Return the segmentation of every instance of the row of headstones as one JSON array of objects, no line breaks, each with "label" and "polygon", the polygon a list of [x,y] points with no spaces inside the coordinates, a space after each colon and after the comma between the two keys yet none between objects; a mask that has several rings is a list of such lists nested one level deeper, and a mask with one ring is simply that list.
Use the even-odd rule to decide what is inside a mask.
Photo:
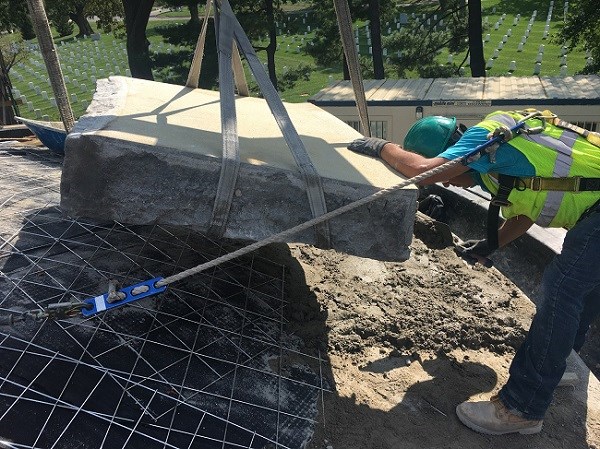
[{"label": "row of headstones", "polygon": [[[533,69],[533,75],[540,75],[541,73],[542,66],[541,62],[535,62]],[[560,66],[559,76],[563,77],[568,76],[568,66],[565,64]],[[509,62],[508,71],[509,74],[517,70],[517,66],[516,61],[513,60]],[[494,59],[489,59],[486,63],[485,69],[490,71],[494,66]]]},{"label": "row of headstones", "polygon": [[[62,66],[63,76],[65,83],[71,84],[76,88],[80,88],[82,92],[87,91],[85,84],[79,84],[77,80],[82,78],[90,82],[95,85],[98,77],[103,78],[107,76],[116,74],[120,75],[123,71],[119,65],[112,66],[108,61],[105,67],[98,69],[94,66],[89,67],[87,63],[82,64],[85,70],[90,69],[91,75],[84,71],[81,71],[79,68],[70,66]],[[45,75],[45,67],[43,63],[32,58],[30,63],[42,70],[44,74],[34,70],[31,74],[41,83],[45,82],[50,85],[49,79]],[[25,78],[14,68],[14,74],[17,80],[22,82]],[[130,69],[124,70],[126,76],[131,76]],[[26,70],[30,69],[21,64],[20,67]]]},{"label": "row of headstones", "polygon": [[[96,55],[95,59],[92,55],[87,55],[84,53],[79,54],[72,51],[67,55],[66,54],[61,57],[61,68],[65,71],[73,73],[77,76],[79,76],[79,69],[71,67],[80,64],[85,71],[90,71],[93,76],[97,74],[97,70],[96,65],[105,64],[106,71],[109,71],[117,67],[114,63],[119,62],[126,66],[127,64],[127,55],[125,50],[114,51],[116,52],[111,51],[107,54]],[[41,55],[36,55],[38,56],[30,59],[30,63],[43,70],[45,66],[41,59]],[[101,77],[105,76],[101,73],[99,73]],[[99,72],[103,69],[99,69],[98,72]]]},{"label": "row of headstones", "polygon": [[[521,53],[528,38],[537,14],[537,10],[533,12],[533,13],[521,42],[518,44],[517,51]],[[498,46],[494,51],[492,57],[488,63],[488,64],[499,56],[499,52],[504,48],[504,45],[512,35],[512,29],[509,28]],[[563,46],[561,49],[561,57],[560,66],[563,66],[567,64],[566,59],[566,55],[568,51],[568,48]],[[537,54],[535,63],[541,63],[543,58],[543,45],[541,45],[538,54]],[[546,39],[548,35],[550,25],[549,20],[552,18],[550,13],[544,31],[543,39]],[[490,40],[490,34],[486,34],[484,38],[484,44]],[[521,19],[519,15],[516,15],[515,20]],[[505,15],[501,16],[502,21]],[[492,66],[493,62],[491,62]],[[552,1],[551,6],[552,8]]]},{"label": "row of headstones", "polygon": [[96,61],[102,60],[127,59],[127,51],[124,49],[109,49],[102,52],[97,46],[98,52],[89,52],[82,48],[79,52],[71,51],[68,54],[64,53],[59,55],[61,60],[70,62],[71,63],[88,62],[92,64]]},{"label": "row of headstones", "polygon": [[[151,44],[149,48],[155,53],[163,53],[172,54],[174,50],[175,51],[179,49],[180,52],[186,48],[182,46],[178,48],[173,45],[169,43],[169,44],[165,45],[161,43],[157,43],[159,44]],[[127,54],[125,50],[125,55]]]},{"label": "row of headstones", "polygon": [[[56,101],[53,97],[49,97],[48,93],[39,86],[45,83],[50,87],[51,85],[50,80],[34,68],[38,68],[45,71],[45,66],[43,62],[35,58],[30,58],[29,62],[34,66],[33,72],[30,67],[23,64],[19,64],[20,69],[29,70],[38,82],[28,81],[28,87],[31,92],[28,97],[40,97],[49,102],[50,107],[57,107]],[[27,96],[18,89],[13,89],[13,94],[16,99],[27,105],[29,111],[33,111],[38,119],[45,119],[39,109],[35,109],[32,101],[28,100]],[[76,79],[67,74],[63,74],[64,81],[69,89],[74,88],[78,89],[82,93],[88,92],[88,88],[86,84],[80,82]],[[86,79],[94,85],[97,80],[95,76],[86,73],[70,66],[63,66],[63,71],[69,72],[75,75]],[[102,78],[106,75],[120,74],[122,69],[118,66],[114,66],[114,74],[111,70],[111,66],[108,62],[105,75],[105,69],[97,69],[97,75]],[[22,82],[26,79],[15,67],[12,74],[16,80]],[[77,103],[80,101],[76,93],[71,93],[70,98],[72,103]],[[125,71],[126,76],[132,76],[128,68]],[[92,71],[96,72],[95,66],[91,66]],[[84,63],[84,68],[88,64]]]},{"label": "row of headstones", "polygon": [[[524,35],[522,36],[518,51],[522,51],[523,46],[527,41],[530,35],[535,19],[537,15],[537,10],[533,11],[533,12],[526,29]],[[512,35],[512,28],[509,28],[499,44],[497,49],[501,50],[508,40]],[[484,44],[490,41],[491,36],[489,33],[485,35],[483,40]],[[545,29],[543,39],[547,38],[547,34],[549,30],[549,25],[547,22]],[[495,25],[494,28],[497,30],[499,27],[499,22],[501,25],[502,17],[506,16],[504,14]],[[519,14],[514,18],[517,23],[521,19]]]},{"label": "row of headstones", "polygon": [[[284,50],[286,52],[290,52],[292,51],[296,53],[301,53],[303,46],[298,45],[294,47],[290,46],[290,44],[287,44]],[[313,43],[312,41],[307,44],[314,47],[314,41]],[[280,44],[277,44],[277,50],[280,50],[281,46]]]},{"label": "row of headstones", "polygon": [[[62,68],[67,71],[72,72],[71,65],[80,64],[83,60],[83,69],[91,71],[92,75],[96,75],[96,65],[104,63],[107,71],[112,70],[113,64],[120,60],[127,66],[127,54],[124,48],[114,50],[110,49],[106,52],[100,52],[100,48],[96,47],[96,54],[91,53],[87,54],[81,45],[76,44],[76,48],[77,52],[71,50],[68,54],[64,53],[68,50],[60,52],[63,53],[61,59],[63,63]],[[41,55],[37,55],[37,57],[31,58],[30,63],[43,70],[44,65],[41,59]],[[78,69],[75,69],[75,76],[79,76],[77,73]],[[100,73],[101,77],[104,75]]]},{"label": "row of headstones", "polygon": [[[41,98],[50,102],[52,106],[56,107],[56,102],[54,97],[49,97],[47,91],[43,90],[38,86],[30,82],[28,85],[29,89],[33,90],[36,96],[41,96]],[[15,99],[20,99],[23,104],[33,103],[27,101],[27,96],[21,92],[19,88],[13,88],[12,91]],[[71,96],[72,100],[76,103],[78,101],[76,93],[72,93]],[[82,91],[86,93],[87,89],[85,85],[81,85]]]},{"label": "row of headstones", "polygon": [[[101,40],[101,34],[95,34],[89,39],[86,36],[82,39],[77,39],[70,41],[60,41],[59,47],[71,47],[73,46],[78,48],[82,47],[86,47],[92,45],[95,47],[106,46]],[[112,46],[120,46],[125,49],[125,44],[116,40],[112,40]],[[89,40],[92,40],[92,44],[88,44]]]},{"label": "row of headstones", "polygon": [[[560,72],[560,76],[568,76],[568,68],[566,62],[566,55],[564,61],[561,57]],[[537,75],[541,74],[541,60],[534,63],[534,69],[533,73]],[[511,73],[517,70],[517,66],[516,61],[513,60],[509,62],[508,72]],[[494,65],[495,59],[491,58],[486,62],[486,69],[491,69]],[[453,56],[451,53],[448,57],[448,64],[452,64],[454,61]],[[465,63],[466,67],[470,65],[470,56],[466,59]],[[588,60],[587,64],[592,64],[594,59],[590,56]],[[543,45],[540,45],[541,52],[543,52]]]},{"label": "row of headstones", "polygon": [[[27,105],[28,111],[33,112],[35,116],[35,118],[40,120],[49,121],[49,116],[42,113],[42,109],[35,108],[32,101],[28,100],[26,96],[20,93],[18,89],[13,89],[13,96],[16,100],[20,100],[23,104]],[[42,94],[46,94],[45,99],[48,100],[51,107],[56,108],[58,107],[55,97],[48,97],[45,91],[42,91]],[[70,96],[70,100],[71,104],[77,104],[80,100],[76,94],[72,93]],[[82,106],[86,107],[85,102]]]}]

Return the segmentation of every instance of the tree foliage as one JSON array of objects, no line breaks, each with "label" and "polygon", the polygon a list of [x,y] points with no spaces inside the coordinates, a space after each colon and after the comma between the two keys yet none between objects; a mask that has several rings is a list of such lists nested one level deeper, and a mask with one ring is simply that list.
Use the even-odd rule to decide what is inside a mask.
[{"label": "tree foliage", "polygon": [[94,32],[90,24],[88,19],[93,16],[98,17],[98,26],[104,29],[110,29],[115,25],[117,17],[123,17],[123,7],[120,0],[46,0],[46,10],[49,18],[60,32],[60,28],[65,30],[60,35],[68,35],[68,26],[67,24],[69,20],[78,27],[78,37],[89,36]]},{"label": "tree foliage", "polygon": [[[467,17],[467,0],[438,0],[433,2],[411,1],[412,6],[420,13],[416,18],[398,30],[391,30],[390,34],[382,37],[382,45],[377,43],[380,31],[374,16],[379,6],[381,23],[391,22],[399,13],[395,3],[387,0],[354,0],[349,3],[353,20],[367,21],[371,34],[372,57],[361,56],[361,66],[365,77],[383,78],[379,70],[382,53],[382,47],[386,48],[388,55],[385,65],[386,75],[404,77],[413,71],[422,77],[453,76],[459,71],[456,65],[439,65],[437,58],[439,52],[446,48],[452,53],[461,52],[469,48],[472,54],[472,59],[481,69],[483,62],[483,49],[481,45],[481,26],[469,26],[469,21],[480,21],[481,0],[473,0],[469,2],[471,9]],[[316,33],[313,47],[307,49],[320,65],[339,65],[343,60],[343,53],[335,13],[331,1],[313,0],[312,7],[320,20],[320,26]],[[474,76],[485,74],[480,70],[474,72]]]},{"label": "tree foliage", "polygon": [[560,32],[559,39],[563,42],[572,47],[583,45],[585,49],[589,51],[593,59],[591,64],[585,66],[581,73],[590,74],[596,74],[600,73],[600,9],[596,0],[570,0],[566,23]]},{"label": "tree foliage", "polygon": [[29,18],[29,14],[26,1],[0,0],[0,27],[1,31],[9,32],[15,29],[19,30],[23,39],[27,40],[35,37],[33,26]]},{"label": "tree foliage", "polygon": [[[315,16],[319,17],[320,25],[315,34],[314,45],[306,49],[320,65],[338,66],[343,64],[344,58],[339,29],[333,3],[331,0],[326,1],[315,0],[311,3]],[[375,56],[375,61],[382,56],[381,46],[377,45],[377,40],[381,33],[379,23],[391,21],[395,13],[394,3],[390,0],[356,0],[349,2],[350,11],[353,21],[361,20],[369,22],[371,34],[375,36],[373,43],[373,52]],[[366,68],[372,76],[382,77],[380,65],[372,62],[371,67]]]},{"label": "tree foliage", "polygon": [[193,23],[200,24],[199,9],[200,3],[205,4],[205,1],[199,0],[162,0],[161,3],[163,6],[170,7],[187,7],[190,13],[190,21]]},{"label": "tree foliage", "polygon": [[452,53],[463,52],[468,46],[468,22],[465,18],[466,4],[464,0],[440,0],[436,8],[431,9],[425,13],[425,19],[422,15],[399,30],[384,38],[384,44],[391,54],[390,62],[398,76],[403,77],[410,71],[416,71],[420,77],[448,77],[456,74],[458,68],[454,65],[439,65],[436,59],[440,51],[446,48]]}]

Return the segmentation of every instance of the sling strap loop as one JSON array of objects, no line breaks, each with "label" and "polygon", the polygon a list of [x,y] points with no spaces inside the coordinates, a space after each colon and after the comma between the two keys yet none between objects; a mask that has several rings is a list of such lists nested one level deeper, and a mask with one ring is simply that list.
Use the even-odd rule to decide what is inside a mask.
[{"label": "sling strap loop", "polygon": [[[228,0],[217,1],[218,9],[214,17],[219,29],[219,72],[226,72],[220,82],[222,105],[222,124],[224,148],[224,164],[226,155],[231,156],[230,168],[222,169],[218,190],[218,198],[215,202],[211,227],[215,235],[222,235],[225,229],[239,167],[239,145],[235,120],[235,106],[232,88],[231,63],[233,47],[233,39],[244,56],[282,133],[285,140],[304,179],[310,208],[313,218],[327,213],[321,177],[316,170],[279,96],[265,71],[248,38],[234,15]],[[315,227],[317,245],[325,248],[330,246],[329,228],[327,222],[319,222]],[[234,37],[229,42],[229,33]],[[233,155],[237,150],[237,160]],[[224,56],[228,61],[222,61]],[[226,89],[225,96],[222,89]]]},{"label": "sling strap loop", "polygon": [[202,60],[203,60],[206,37],[208,22],[213,1],[214,0],[207,0],[205,7],[205,11],[201,31],[198,38],[186,83],[186,87],[197,88],[201,71]]},{"label": "sling strap loop", "polygon": [[358,54],[352,31],[352,21],[349,6],[347,0],[334,0],[334,4],[343,47],[350,77],[353,88],[363,135],[367,137],[371,137],[370,124],[365,93],[364,86],[360,69]]},{"label": "sling strap loop", "polygon": [[216,193],[211,220],[208,230],[208,234],[215,237],[222,237],[225,231],[240,166],[239,143],[235,102],[234,82],[232,67],[232,56],[235,50],[234,43],[234,28],[233,23],[236,19],[230,14],[218,14],[219,5],[215,3],[215,14],[218,39],[217,43],[219,59],[219,79],[222,139],[223,147],[221,171]]}]

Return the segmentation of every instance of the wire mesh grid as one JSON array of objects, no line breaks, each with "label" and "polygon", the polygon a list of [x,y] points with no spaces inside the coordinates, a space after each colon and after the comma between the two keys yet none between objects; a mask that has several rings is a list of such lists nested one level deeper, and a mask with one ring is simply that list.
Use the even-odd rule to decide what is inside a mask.
[{"label": "wire mesh grid", "polygon": [[[324,362],[320,357],[299,352],[297,339],[285,333],[284,267],[256,256],[247,256],[199,274],[171,286],[166,293],[87,319],[80,317],[61,320],[29,320],[0,327],[0,439],[6,447],[25,448],[115,447],[132,448],[292,448],[304,446],[313,433],[319,402],[328,387],[322,375]],[[88,298],[106,291],[109,278],[128,286],[158,275],[170,275],[222,255],[228,248],[192,230],[162,226],[128,226],[118,223],[97,223],[90,220],[73,220],[62,216],[58,205],[61,161],[45,151],[0,151],[0,314],[42,308],[52,304]]]}]

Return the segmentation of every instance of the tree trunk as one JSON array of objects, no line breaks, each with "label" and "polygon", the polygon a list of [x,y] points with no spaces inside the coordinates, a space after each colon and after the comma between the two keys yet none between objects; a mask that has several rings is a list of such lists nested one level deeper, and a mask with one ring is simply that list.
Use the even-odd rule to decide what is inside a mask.
[{"label": "tree trunk", "polygon": [[146,30],[154,0],[123,0],[127,38],[127,43],[128,61],[132,76],[138,78],[153,80],[149,47],[150,43],[146,36]]},{"label": "tree trunk", "polygon": [[12,87],[8,73],[8,69],[1,51],[0,52],[0,81],[1,107],[0,124],[5,125],[11,125],[16,123],[15,114],[20,113],[12,95]]},{"label": "tree trunk", "polygon": [[82,9],[73,14],[69,14],[69,18],[76,24],[79,30],[77,37],[89,36],[93,34],[93,30],[90,24],[84,14]]},{"label": "tree trunk", "polygon": [[199,5],[199,1],[191,1],[188,5],[188,6],[190,13],[190,23],[194,25],[199,27],[200,26]]},{"label": "tree trunk", "polygon": [[483,49],[482,34],[481,0],[470,0],[468,3],[468,32],[470,59],[470,64],[472,77],[485,77],[485,62]]},{"label": "tree trunk", "polygon": [[375,79],[385,79],[381,35],[380,6],[380,0],[369,0],[369,15],[370,23],[371,41],[374,76]]},{"label": "tree trunk", "polygon": [[267,55],[267,64],[270,80],[277,91],[278,89],[278,82],[276,74],[275,57],[277,39],[273,1],[274,0],[266,0],[265,3],[269,36],[269,44],[266,49]]}]

